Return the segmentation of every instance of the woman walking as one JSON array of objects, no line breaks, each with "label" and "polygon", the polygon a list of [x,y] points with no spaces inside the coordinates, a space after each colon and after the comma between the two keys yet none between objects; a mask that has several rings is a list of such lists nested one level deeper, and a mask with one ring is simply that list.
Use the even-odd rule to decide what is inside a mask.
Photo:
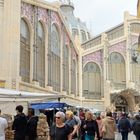
[{"label": "woman walking", "polygon": [[65,118],[65,114],[62,112],[57,112],[55,116],[55,123],[50,129],[50,131],[49,140],[71,140],[71,135],[70,132],[71,134],[71,129],[67,124],[66,126],[64,122]]}]

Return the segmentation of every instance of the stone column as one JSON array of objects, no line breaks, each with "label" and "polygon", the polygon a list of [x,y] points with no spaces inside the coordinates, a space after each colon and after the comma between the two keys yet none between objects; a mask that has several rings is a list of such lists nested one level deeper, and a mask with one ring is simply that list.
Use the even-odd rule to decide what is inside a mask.
[{"label": "stone column", "polygon": [[[60,34],[61,36],[60,36],[60,39],[61,41],[60,40],[61,44],[60,44],[60,92],[62,93],[63,90],[63,49],[64,49],[63,46],[64,45],[64,33],[63,33],[63,30],[61,30],[61,34]],[[61,28],[62,29],[62,28]]]},{"label": "stone column", "polygon": [[44,26],[46,27],[45,32],[45,87],[47,87],[48,83],[48,26]]},{"label": "stone column", "polygon": [[78,78],[79,82],[79,96],[81,100],[83,95],[82,94],[82,53],[80,49],[79,54],[79,58],[78,56],[79,60],[78,62],[79,72],[78,70],[79,74],[79,80]]},{"label": "stone column", "polygon": [[104,96],[103,94],[105,105],[106,107],[110,106],[110,81],[108,79],[108,65],[109,53],[108,48],[109,50],[109,43],[108,39],[107,34],[102,34],[102,43],[104,47],[102,48],[104,49],[103,52],[104,62],[103,60],[103,65],[104,69],[103,67],[103,72],[104,78],[103,76],[104,81],[103,79],[104,83],[103,84],[104,86],[104,90],[103,88]]},{"label": "stone column", "polygon": [[71,43],[70,43],[69,56],[69,94],[71,94],[71,55],[72,51],[71,50],[72,46],[71,48]]},{"label": "stone column", "polygon": [[0,80],[4,80],[4,78],[1,73],[2,73],[2,65],[3,61],[2,63],[3,59],[2,57],[3,55],[3,51],[2,53],[3,45],[3,25],[4,27],[3,22],[4,14],[3,16],[4,12],[4,1],[2,0],[0,0],[0,51],[1,49],[0,54]]},{"label": "stone column", "polygon": [[4,24],[3,29],[3,46],[1,51],[3,52],[2,57],[2,68],[1,72],[3,77],[5,77],[6,83],[6,85],[9,89],[12,85],[12,80],[16,80],[19,76],[19,72],[20,64],[19,66],[20,56],[20,17],[21,5],[21,1],[19,0],[4,0],[4,7],[3,26]]},{"label": "stone column", "polygon": [[127,12],[125,12],[124,15],[124,34],[126,38],[126,62],[125,60],[126,68],[126,87],[129,87],[130,85],[130,83],[132,79],[132,68],[130,63],[131,61],[130,56],[131,58],[130,50],[131,52],[130,36],[131,38],[130,34],[131,36],[130,31],[130,26],[128,22],[129,17],[129,13]]}]

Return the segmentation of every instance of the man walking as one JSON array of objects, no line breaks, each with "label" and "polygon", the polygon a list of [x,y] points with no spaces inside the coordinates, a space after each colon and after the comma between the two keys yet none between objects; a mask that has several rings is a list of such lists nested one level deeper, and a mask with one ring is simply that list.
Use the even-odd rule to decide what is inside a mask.
[{"label": "man walking", "polygon": [[122,113],[121,118],[118,122],[118,129],[120,133],[121,131],[122,139],[123,140],[128,140],[128,134],[131,130],[131,126],[130,122],[126,117],[126,113]]},{"label": "man walking", "polygon": [[17,114],[15,117],[12,128],[14,131],[14,140],[25,140],[26,128],[27,124],[27,120],[25,114],[23,112],[23,106],[22,105],[18,105],[16,108]]},{"label": "man walking", "polygon": [[134,133],[135,137],[136,135],[136,140],[140,140],[140,115],[136,115],[135,118],[136,119],[132,125],[132,129]]}]

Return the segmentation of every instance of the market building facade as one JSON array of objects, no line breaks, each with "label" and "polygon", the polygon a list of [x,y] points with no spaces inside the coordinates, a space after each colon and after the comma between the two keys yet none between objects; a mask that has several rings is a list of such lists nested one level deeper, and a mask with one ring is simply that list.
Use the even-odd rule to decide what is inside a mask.
[{"label": "market building facade", "polygon": [[108,30],[81,45],[84,50],[82,59],[83,73],[83,96],[86,98],[94,99],[102,101],[108,107],[113,110],[132,111],[138,111],[140,106],[139,102],[140,96],[140,70],[139,72],[140,66],[140,52],[139,43],[140,24],[140,20],[135,16],[130,15],[128,12],[124,12],[124,22],[115,27]]},{"label": "market building facade", "polygon": [[124,22],[115,27],[110,29],[95,37],[91,38],[90,32],[87,30],[86,25],[77,18],[75,18],[73,12],[74,8],[72,4],[65,0],[60,2],[50,3],[43,0],[0,0],[0,55],[0,87],[10,89],[33,92],[37,92],[61,94],[65,95],[65,99],[60,99],[72,105],[77,105],[102,110],[108,107],[113,110],[121,110],[130,111],[139,110],[140,70],[140,52],[139,45],[140,22],[138,18],[129,14],[128,12],[125,12],[124,17]]},{"label": "market building facade", "polygon": [[78,50],[75,44],[70,32],[60,11],[59,6],[51,4],[47,2],[38,0],[27,0],[23,1],[15,0],[1,0],[0,3],[0,24],[2,28],[0,28],[0,35],[1,41],[0,50],[1,48],[0,55],[1,56],[0,63],[0,84],[2,88],[21,90],[33,92],[52,92],[57,94],[62,93],[69,95],[73,97],[79,97],[79,80],[79,59]]}]

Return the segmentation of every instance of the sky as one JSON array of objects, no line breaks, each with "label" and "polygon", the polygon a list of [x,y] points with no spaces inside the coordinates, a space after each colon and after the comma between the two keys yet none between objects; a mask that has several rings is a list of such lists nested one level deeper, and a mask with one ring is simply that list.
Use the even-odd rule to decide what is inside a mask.
[{"label": "sky", "polygon": [[[81,21],[85,22],[88,28],[92,33],[94,36],[111,28],[123,22],[124,16],[124,12],[127,11],[132,15],[136,15],[137,9],[137,0],[71,0],[74,4],[75,8],[74,13],[75,16],[80,18],[81,20]],[[57,0],[45,0],[51,2],[55,1]]]}]

